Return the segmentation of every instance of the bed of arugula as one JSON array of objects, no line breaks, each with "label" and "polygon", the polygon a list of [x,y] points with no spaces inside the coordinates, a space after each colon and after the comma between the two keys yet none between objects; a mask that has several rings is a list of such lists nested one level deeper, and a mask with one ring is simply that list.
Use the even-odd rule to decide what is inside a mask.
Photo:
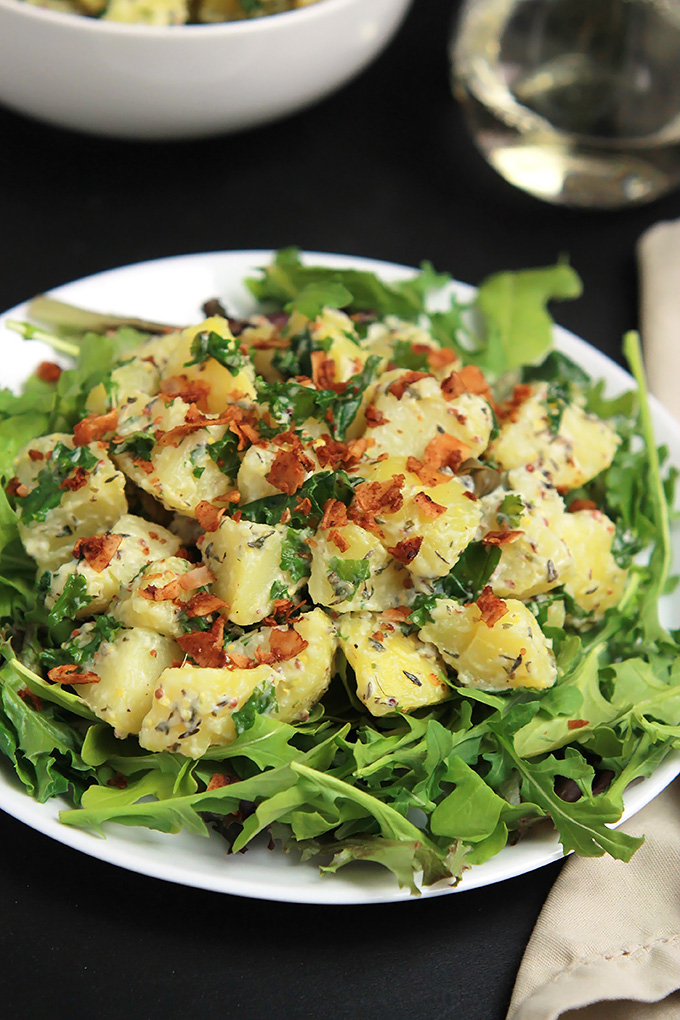
[{"label": "bed of arugula", "polygon": [[[74,806],[60,813],[63,823],[99,831],[110,822],[176,832],[182,829],[205,836],[217,828],[235,853],[265,829],[278,846],[333,871],[353,860],[370,860],[385,866],[412,892],[441,879],[455,880],[466,867],[486,861],[539,821],[552,820],[565,851],[629,859],[642,841],[610,827],[622,814],[624,790],[632,780],[651,774],[673,748],[680,748],[680,662],[677,636],[659,623],[658,600],[672,589],[669,511],[676,469],[663,470],[666,451],[655,446],[636,335],[627,335],[623,347],[638,388],[611,400],[577,365],[553,349],[548,300],[578,297],[581,282],[569,265],[495,275],[482,284],[471,307],[453,299],[447,310],[427,314],[428,299],[449,281],[426,264],[410,281],[388,284],[369,273],[303,265],[295,249],[285,249],[248,286],[265,309],[299,309],[312,316],[326,304],[381,317],[389,313],[415,321],[426,315],[433,336],[494,377],[513,371],[515,380],[547,379],[556,423],[573,386],[585,392],[588,409],[615,420],[622,441],[612,466],[572,497],[593,498],[617,524],[616,555],[631,577],[620,605],[589,631],[550,629],[544,615],[559,590],[543,598],[537,613],[553,642],[559,669],[558,684],[544,694],[522,691],[501,695],[454,687],[449,702],[411,715],[372,719],[356,700],[342,663],[325,698],[303,725],[290,726],[267,714],[268,699],[256,693],[237,714],[237,740],[194,761],[172,753],[146,753],[133,738],[121,742],[74,694],[43,679],[41,666],[69,635],[80,592],[71,585],[49,613],[42,604],[34,566],[18,540],[15,510],[0,488],[0,654],[0,751],[28,793],[42,802],[60,795]],[[86,332],[87,315],[78,331],[16,326],[27,339],[37,335],[74,360],[55,384],[31,376],[21,394],[0,390],[0,474],[11,478],[16,451],[37,434],[70,429],[84,414],[84,398],[141,339],[140,331],[126,324],[107,334]],[[472,545],[434,595],[475,598],[496,564],[488,549]],[[314,509],[331,495],[349,502],[353,484],[343,472],[323,472],[305,484]],[[292,498],[281,495],[240,508],[252,520],[277,520]],[[284,415],[295,412],[296,390],[261,383],[261,395]],[[345,396],[337,438],[350,421],[367,380],[365,371]],[[308,520],[293,513],[290,561],[294,563],[304,543]],[[281,367],[291,376],[301,372],[310,352],[301,345]],[[422,626],[432,602],[419,601],[409,626]],[[396,355],[405,368],[417,368],[417,355],[407,345]],[[229,776],[229,785],[206,789],[215,772]],[[101,617],[99,641],[106,636],[106,617]]]}]

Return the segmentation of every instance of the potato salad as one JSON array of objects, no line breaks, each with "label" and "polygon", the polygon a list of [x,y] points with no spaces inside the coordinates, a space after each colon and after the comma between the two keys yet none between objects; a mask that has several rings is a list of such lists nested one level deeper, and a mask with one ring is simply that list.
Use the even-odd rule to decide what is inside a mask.
[{"label": "potato salad", "polygon": [[[643,390],[608,399],[578,364],[553,349],[547,300],[577,296],[581,284],[569,265],[495,276],[481,286],[474,301],[432,312],[431,301],[448,283],[428,265],[408,283],[388,284],[369,274],[307,265],[289,248],[248,283],[257,304],[243,315],[209,299],[199,322],[147,332],[122,324],[99,335],[13,323],[23,337],[42,339],[75,361],[42,362],[21,395],[0,392],[11,455],[5,456],[3,530],[2,746],[31,795],[70,799],[63,822],[97,829],[114,821],[207,833],[209,820],[237,851],[264,829],[280,847],[314,857],[330,872],[355,859],[377,861],[413,890],[443,879],[454,881],[546,816],[557,826],[565,850],[629,858],[640,841],[607,827],[621,814],[623,788],[680,742],[680,699],[675,638],[658,623],[656,605],[667,581],[670,477],[663,480]],[[500,281],[512,287],[514,308],[496,300]],[[27,733],[41,722],[39,754]]]}]

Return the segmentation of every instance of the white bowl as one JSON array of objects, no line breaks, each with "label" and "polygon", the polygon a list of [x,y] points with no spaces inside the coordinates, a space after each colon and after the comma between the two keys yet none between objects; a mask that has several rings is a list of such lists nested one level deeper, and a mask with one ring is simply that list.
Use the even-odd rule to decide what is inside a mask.
[{"label": "white bowl", "polygon": [[329,94],[363,69],[387,43],[402,21],[411,0],[327,0],[289,12],[230,23],[165,27],[117,23],[46,10],[18,0],[0,0],[0,102],[17,111],[56,125],[98,135],[140,139],[195,138],[240,130],[280,118]]}]

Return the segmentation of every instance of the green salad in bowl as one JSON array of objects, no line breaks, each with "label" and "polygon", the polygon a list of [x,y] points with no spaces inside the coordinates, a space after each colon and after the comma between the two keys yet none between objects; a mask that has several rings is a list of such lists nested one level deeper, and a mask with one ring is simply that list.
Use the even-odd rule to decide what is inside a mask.
[{"label": "green salad in bowl", "polygon": [[27,791],[41,802],[65,798],[59,817],[65,827],[110,834],[118,824],[205,835],[216,829],[235,853],[265,831],[273,846],[330,873],[355,860],[382,864],[406,890],[447,886],[552,822],[564,851],[629,859],[642,840],[616,830],[628,784],[652,773],[680,744],[677,635],[660,621],[659,602],[671,588],[670,506],[675,472],[655,440],[636,336],[627,335],[623,346],[637,385],[611,396],[576,357],[554,347],[548,300],[578,297],[581,282],[569,265],[493,275],[475,292],[457,289],[431,267],[389,280],[363,268],[319,264],[288,248],[248,277],[251,307],[242,311],[209,299],[199,322],[166,325],[79,312],[41,300],[32,309],[41,322],[7,322],[23,338],[50,344],[60,359],[41,361],[20,392],[0,392],[3,431],[0,606],[3,623],[0,716],[0,746]]}]

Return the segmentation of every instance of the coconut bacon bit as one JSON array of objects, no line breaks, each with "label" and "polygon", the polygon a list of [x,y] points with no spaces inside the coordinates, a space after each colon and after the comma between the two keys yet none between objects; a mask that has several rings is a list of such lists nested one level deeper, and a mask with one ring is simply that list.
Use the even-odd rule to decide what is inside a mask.
[{"label": "coconut bacon bit", "polygon": [[387,392],[395,396],[397,400],[401,400],[407,388],[414,383],[424,378],[431,378],[430,373],[414,371],[405,371],[398,379],[394,380],[388,388]]},{"label": "coconut bacon bit", "polygon": [[81,538],[77,540],[73,548],[73,556],[77,559],[84,558],[88,564],[95,572],[100,573],[108,566],[122,543],[122,536],[117,534],[105,533],[85,538]]},{"label": "coconut bacon bit", "polygon": [[435,519],[445,512],[446,508],[442,505],[437,503],[427,494],[421,491],[415,495],[414,502],[425,515],[430,518]]},{"label": "coconut bacon bit", "polygon": [[197,521],[203,530],[207,532],[212,532],[216,531],[225,512],[225,508],[218,508],[208,501],[202,500],[197,505],[194,512]]},{"label": "coconut bacon bit", "polygon": [[481,620],[490,628],[494,626],[508,611],[506,603],[503,599],[499,598],[493,594],[491,586],[486,585],[483,589],[476,602],[481,614]]},{"label": "coconut bacon bit", "polygon": [[455,472],[459,467],[470,455],[470,447],[459,439],[447,433],[443,433],[434,437],[426,447],[424,455],[425,463],[430,467],[436,469],[448,467]]},{"label": "coconut bacon bit", "polygon": [[388,547],[388,551],[393,557],[406,566],[412,562],[418,554],[421,545],[423,540],[422,536],[416,536],[399,541],[395,547]]},{"label": "coconut bacon bit", "polygon": [[374,530],[376,526],[376,515],[395,513],[403,506],[403,496],[401,492],[405,478],[404,474],[399,474],[384,482],[363,482],[356,487],[353,499],[348,512],[349,519],[356,524],[366,530]]},{"label": "coconut bacon bit", "polygon": [[102,439],[109,433],[114,432],[118,423],[118,412],[114,409],[105,414],[98,415],[94,414],[89,415],[75,425],[73,431],[75,446],[84,446],[94,441]]},{"label": "coconut bacon bit", "polygon": [[79,672],[79,666],[75,664],[65,664],[54,667],[48,671],[48,677],[53,683],[78,685],[83,684],[99,683],[101,679],[98,674],[91,672]]}]

